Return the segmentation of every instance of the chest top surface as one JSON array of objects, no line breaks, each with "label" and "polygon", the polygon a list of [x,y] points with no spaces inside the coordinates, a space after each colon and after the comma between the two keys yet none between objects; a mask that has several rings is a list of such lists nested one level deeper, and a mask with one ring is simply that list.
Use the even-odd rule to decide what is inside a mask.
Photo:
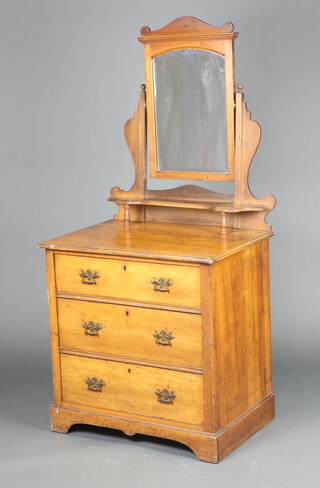
[{"label": "chest top surface", "polygon": [[270,231],[229,229],[226,235],[221,235],[219,227],[214,227],[183,224],[172,224],[152,222],[139,222],[133,223],[126,229],[121,221],[112,220],[91,226],[41,243],[39,247],[53,250],[83,252],[100,254],[163,259],[191,262],[205,263],[209,264],[236,252],[242,248],[274,235]]}]

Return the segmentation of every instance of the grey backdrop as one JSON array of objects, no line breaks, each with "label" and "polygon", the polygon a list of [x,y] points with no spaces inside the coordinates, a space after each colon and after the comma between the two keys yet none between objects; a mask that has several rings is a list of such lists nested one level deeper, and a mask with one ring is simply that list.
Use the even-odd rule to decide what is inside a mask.
[{"label": "grey backdrop", "polygon": [[[0,99],[1,227],[1,339],[0,371],[3,377],[0,393],[0,473],[3,487],[72,487],[98,483],[108,487],[143,486],[218,486],[222,483],[229,487],[319,487],[319,311],[319,88],[319,22],[320,4],[315,0],[205,0],[117,0],[2,0],[0,4]],[[192,453],[178,444],[138,436],[132,439],[104,429],[76,428],[67,436],[50,433],[48,409],[51,402],[50,360],[44,253],[36,248],[37,242],[111,218],[116,208],[105,201],[112,186],[131,187],[133,166],[123,138],[123,126],[136,107],[140,85],[144,80],[143,47],[136,39],[142,25],[155,29],[182,15],[193,15],[218,27],[231,19],[240,35],[236,43],[236,81],[243,83],[248,107],[263,129],[262,143],[254,161],[250,176],[251,189],[257,197],[272,193],[277,197],[278,205],[268,218],[276,234],[271,243],[271,277],[274,383],[277,396],[277,419],[217,466],[196,462]],[[157,187],[165,187],[167,182],[157,182]]]}]

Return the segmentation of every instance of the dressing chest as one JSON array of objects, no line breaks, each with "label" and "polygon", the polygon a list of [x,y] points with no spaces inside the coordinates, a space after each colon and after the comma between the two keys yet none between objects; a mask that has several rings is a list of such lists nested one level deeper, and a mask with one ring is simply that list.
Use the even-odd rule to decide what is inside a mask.
[{"label": "dressing chest", "polygon": [[[276,203],[273,196],[255,199],[248,188],[248,171],[260,139],[260,129],[245,107],[242,87],[234,91],[233,44],[236,35],[230,22],[218,29],[192,17],[181,17],[156,32],[142,27],[140,40],[145,46],[146,83],[142,88],[136,113],[125,125],[125,137],[135,165],[135,180],[130,191],[112,188],[109,200],[117,204],[118,212],[114,219],[39,244],[46,250],[51,336],[54,402],[51,411],[52,431],[66,433],[72,425],[79,423],[119,429],[129,435],[139,433],[176,440],[189,446],[200,460],[216,463],[274,418],[274,397],[271,380],[271,362],[268,241],[273,232],[264,219]],[[219,193],[191,184],[168,190],[148,190],[147,185],[148,170],[153,178],[226,181],[234,181],[234,194]],[[194,100],[190,100],[191,87],[195,88]]]}]

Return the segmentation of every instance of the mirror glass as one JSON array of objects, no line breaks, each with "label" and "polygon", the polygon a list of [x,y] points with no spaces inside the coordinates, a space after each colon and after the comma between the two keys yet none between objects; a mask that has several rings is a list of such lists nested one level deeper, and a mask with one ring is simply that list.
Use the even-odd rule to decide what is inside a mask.
[{"label": "mirror glass", "polygon": [[227,127],[226,112],[225,61],[223,56],[210,51],[195,49],[182,49],[172,51],[159,55],[153,59],[153,86],[157,160],[157,170],[162,171],[224,173],[228,173]]}]

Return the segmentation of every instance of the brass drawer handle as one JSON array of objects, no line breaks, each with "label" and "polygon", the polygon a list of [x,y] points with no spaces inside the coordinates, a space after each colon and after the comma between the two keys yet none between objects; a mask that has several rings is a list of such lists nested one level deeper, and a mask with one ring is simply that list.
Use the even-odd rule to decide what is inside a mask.
[{"label": "brass drawer handle", "polygon": [[171,332],[167,333],[166,331],[162,330],[160,332],[156,331],[155,332],[153,335],[156,344],[163,345],[167,346],[167,345],[171,346],[171,342],[174,338],[174,337]]},{"label": "brass drawer handle", "polygon": [[158,389],[155,393],[158,397],[158,402],[163,403],[169,404],[173,404],[173,400],[177,397],[176,396],[174,393],[174,391],[169,392],[167,389],[163,389],[163,390]]},{"label": "brass drawer handle", "polygon": [[89,269],[85,271],[83,269],[79,275],[82,278],[81,283],[86,284],[90,284],[88,285],[94,284],[95,286],[96,282],[96,279],[100,277],[96,271],[94,271],[94,272]]},{"label": "brass drawer handle", "polygon": [[90,378],[88,377],[85,381],[85,383],[89,386],[86,388],[90,391],[98,392],[102,392],[102,387],[106,385],[102,379],[98,380],[96,377]]},{"label": "brass drawer handle", "polygon": [[151,282],[154,286],[154,291],[167,292],[169,292],[169,287],[172,286],[173,286],[173,282],[169,279],[166,279],[162,277],[158,278],[153,278]]},{"label": "brass drawer handle", "polygon": [[98,331],[102,329],[100,323],[96,323],[92,321],[88,322],[84,322],[82,326],[85,330],[84,332],[86,335],[95,336],[99,336]]}]

